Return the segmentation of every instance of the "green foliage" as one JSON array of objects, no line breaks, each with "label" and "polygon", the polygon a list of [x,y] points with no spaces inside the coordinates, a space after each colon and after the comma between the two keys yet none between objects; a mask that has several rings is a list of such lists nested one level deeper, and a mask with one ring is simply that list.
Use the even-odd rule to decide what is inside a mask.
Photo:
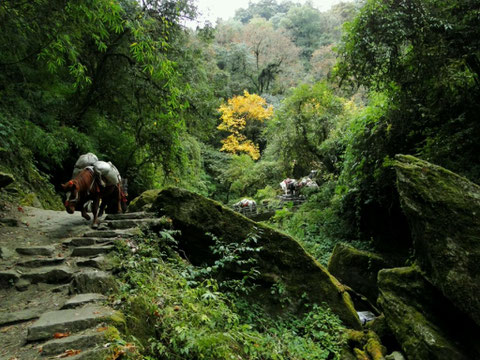
[{"label": "green foliage", "polygon": [[[331,179],[324,182],[316,193],[309,196],[308,200],[297,209],[295,209],[291,206],[287,206],[280,210],[276,211],[275,216],[271,219],[272,225],[286,232],[296,238],[305,248],[310,253],[321,263],[326,266],[335,245],[340,242],[352,242],[357,236],[342,214],[341,207],[341,199],[335,193],[337,186],[337,182]],[[359,246],[358,241],[354,245]]]},{"label": "green foliage", "polygon": [[182,17],[195,14],[189,1],[165,1],[149,0],[146,8],[132,0],[121,1],[89,0],[69,3],[39,0],[28,2],[7,1],[0,3],[1,33],[0,70],[0,117],[5,118],[0,129],[4,134],[11,134],[10,140],[3,142],[2,147],[24,146],[30,149],[39,169],[52,175],[52,181],[57,184],[69,178],[74,163],[79,154],[89,151],[115,163],[124,177],[130,177],[132,195],[151,185],[156,168],[161,168],[165,176],[171,176],[189,165],[180,138],[185,129],[184,119],[181,115],[186,109],[186,99],[179,97],[186,85],[176,81],[179,75],[171,47],[180,32],[179,22]]},{"label": "green foliage", "polygon": [[[132,338],[145,359],[200,359],[286,359],[340,359],[339,354],[344,340],[342,323],[329,310],[318,306],[308,308],[304,316],[296,318],[273,319],[265,314],[256,306],[248,308],[240,301],[235,306],[229,294],[222,293],[217,282],[209,277],[213,270],[194,268],[182,261],[170,247],[176,245],[175,232],[164,230],[158,236],[151,234],[136,239],[137,246],[135,254],[123,243],[117,243],[119,254],[118,262],[121,275],[121,298],[129,329],[138,329],[142,324],[148,328],[141,338]],[[219,259],[216,264],[220,267],[239,266],[252,266],[247,255],[252,251],[261,251],[255,244],[255,233],[246,240],[248,244],[232,248],[218,240],[215,246]],[[190,275],[185,279],[184,275],[195,273],[204,280],[192,282]],[[281,285],[275,289],[281,295]]]},{"label": "green foliage", "polygon": [[387,119],[391,127],[391,132],[405,137],[405,141],[395,151],[407,153],[419,153],[429,160],[466,175],[473,179],[478,178],[478,146],[471,139],[477,136],[480,130],[476,118],[479,111],[477,98],[480,94],[480,70],[479,29],[475,20],[478,14],[478,7],[471,1],[455,1],[439,6],[437,1],[383,1],[371,0],[366,2],[359,15],[349,24],[339,51],[341,60],[337,67],[337,73],[343,80],[383,90],[399,110]]},{"label": "green foliage", "polygon": [[269,185],[266,186],[266,187],[257,191],[254,197],[257,202],[261,204],[262,200],[266,200],[270,201],[273,199],[275,199],[278,193],[276,189]]},{"label": "green foliage", "polygon": [[[196,286],[201,282],[205,281],[212,278],[219,279],[218,284],[220,290],[230,296],[234,299],[240,296],[249,294],[257,286],[252,282],[258,277],[259,273],[256,263],[255,254],[261,251],[263,247],[256,245],[261,234],[259,229],[255,229],[255,232],[248,235],[246,239],[240,243],[226,243],[212,234],[207,234],[213,239],[213,245],[210,246],[211,251],[217,258],[213,265],[199,268],[190,268],[188,273],[184,275],[189,281],[189,285]],[[234,271],[240,270],[242,277],[238,279],[234,278],[221,279],[220,274],[225,272]]]},{"label": "green foliage", "polygon": [[342,146],[335,143],[334,136],[347,123],[350,114],[344,101],[340,98],[334,95],[325,83],[318,83],[314,85],[304,84],[293,90],[289,96],[283,101],[274,118],[270,123],[267,136],[269,140],[269,146],[266,151],[266,156],[273,157],[282,164],[287,176],[303,176],[307,174],[313,169],[321,167],[332,173],[336,170],[336,163],[342,151]]}]

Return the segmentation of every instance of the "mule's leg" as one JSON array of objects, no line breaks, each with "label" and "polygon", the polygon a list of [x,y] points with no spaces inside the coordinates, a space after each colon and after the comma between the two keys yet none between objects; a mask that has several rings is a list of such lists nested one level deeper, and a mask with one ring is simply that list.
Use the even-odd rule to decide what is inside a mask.
[{"label": "mule's leg", "polygon": [[122,204],[122,194],[120,186],[120,184],[118,184],[117,187],[117,192],[118,212],[119,214],[123,213]]},{"label": "mule's leg", "polygon": [[87,221],[90,220],[90,216],[87,213],[87,207],[84,205],[88,202],[84,202],[80,204],[81,208],[81,213],[82,217],[86,219]]},{"label": "mule's leg", "polygon": [[94,217],[93,220],[92,226],[93,228],[97,228],[99,224],[98,217],[98,211],[100,199],[100,196],[96,196],[94,200],[93,199],[92,212]]},{"label": "mule's leg", "polygon": [[98,217],[101,217],[104,213],[105,208],[106,204],[106,200],[105,202],[103,198],[100,205],[99,214],[98,212]]}]

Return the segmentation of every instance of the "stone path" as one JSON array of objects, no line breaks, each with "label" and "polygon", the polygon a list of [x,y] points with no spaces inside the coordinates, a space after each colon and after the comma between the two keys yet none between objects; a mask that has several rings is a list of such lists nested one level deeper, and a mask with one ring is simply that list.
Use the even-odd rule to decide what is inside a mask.
[{"label": "stone path", "polygon": [[[19,246],[15,248],[16,254],[10,254],[8,262],[0,256],[0,296],[0,360],[58,359],[62,354],[73,360],[100,359],[109,351],[108,326],[112,325],[121,329],[123,322],[123,315],[106,305],[107,295],[116,289],[116,283],[110,271],[112,267],[108,254],[114,250],[114,241],[126,241],[140,232],[140,228],[149,226],[158,222],[150,213],[139,212],[107,216],[98,230],[85,230],[82,235],[68,238],[59,238],[56,243],[43,245]],[[13,252],[4,247],[4,252]]]}]

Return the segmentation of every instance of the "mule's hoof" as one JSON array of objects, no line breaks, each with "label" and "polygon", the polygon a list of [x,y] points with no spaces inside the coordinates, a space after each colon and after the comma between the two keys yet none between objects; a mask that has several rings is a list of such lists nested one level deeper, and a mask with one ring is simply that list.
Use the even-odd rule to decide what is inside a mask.
[{"label": "mule's hoof", "polygon": [[100,226],[99,225],[98,223],[94,223],[93,225],[92,223],[92,229],[96,229]]}]

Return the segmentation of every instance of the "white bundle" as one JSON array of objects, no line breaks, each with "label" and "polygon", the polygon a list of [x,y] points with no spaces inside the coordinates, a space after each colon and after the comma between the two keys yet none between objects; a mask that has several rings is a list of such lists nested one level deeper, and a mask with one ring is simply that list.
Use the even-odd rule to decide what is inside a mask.
[{"label": "white bundle", "polygon": [[120,181],[121,183],[121,177],[117,168],[110,162],[101,161],[97,161],[93,164],[94,170],[96,173],[101,175],[101,177],[105,180],[106,184],[105,183],[106,186],[117,185]]},{"label": "white bundle", "polygon": [[92,153],[88,153],[80,156],[74,166],[72,178],[76,177],[76,176],[80,171],[89,166],[91,166],[96,162],[98,161],[98,157],[94,154]]}]

